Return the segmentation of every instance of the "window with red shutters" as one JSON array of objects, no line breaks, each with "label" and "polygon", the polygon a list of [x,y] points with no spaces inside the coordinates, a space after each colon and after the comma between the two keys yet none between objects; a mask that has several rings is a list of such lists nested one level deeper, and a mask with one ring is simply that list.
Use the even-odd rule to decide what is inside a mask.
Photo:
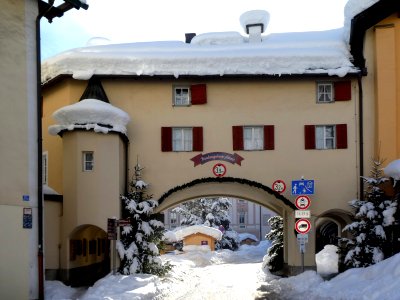
[{"label": "window with red shutters", "polygon": [[172,151],[172,127],[162,127],[161,130],[161,149],[163,152],[167,152]]},{"label": "window with red shutters", "polygon": [[[174,150],[173,141],[173,130],[179,130],[177,131],[183,130],[187,131],[191,127],[161,127],[161,148],[162,152],[181,151],[203,151],[203,127],[192,127],[191,138],[192,136],[192,150]],[[186,138],[182,134],[181,139]]]},{"label": "window with red shutters", "polygon": [[201,127],[193,127],[193,151],[203,151],[203,128]]},{"label": "window with red shutters", "polygon": [[347,101],[351,100],[351,81],[336,81],[338,82],[334,82],[334,100],[337,101]]},{"label": "window with red shutters", "polygon": [[306,150],[310,149],[314,149],[316,148],[315,137],[315,126],[313,125],[306,125],[304,126],[305,142],[305,148]]},{"label": "window with red shutters", "polygon": [[264,150],[274,150],[274,125],[265,125],[264,128]]},{"label": "window with red shutters", "polygon": [[[275,145],[274,144],[274,125],[266,125],[262,126],[233,126],[232,131],[233,149],[234,151],[245,150],[274,150]],[[260,148],[258,141],[257,146],[253,147],[245,146],[244,133],[244,127],[247,130],[253,128],[253,127],[257,129],[257,133],[261,127],[263,135],[263,140]]]},{"label": "window with red shutters", "polygon": [[[345,149],[348,147],[347,136],[347,124],[339,124],[335,125],[304,125],[305,141],[305,150],[316,149],[322,150],[333,149]],[[331,141],[334,137],[334,142]]]},{"label": "window with red shutters", "polygon": [[232,127],[233,141],[233,150],[236,151],[242,150],[244,149],[243,136],[243,126],[234,126]]},{"label": "window with red shutters", "polygon": [[195,84],[197,85],[192,85],[190,86],[191,100],[191,104],[193,105],[206,104],[207,102],[207,96],[206,85],[204,84]]},{"label": "window with red shutters", "polygon": [[340,124],[336,125],[336,145],[337,149],[345,149],[348,147],[347,142],[347,124]]}]

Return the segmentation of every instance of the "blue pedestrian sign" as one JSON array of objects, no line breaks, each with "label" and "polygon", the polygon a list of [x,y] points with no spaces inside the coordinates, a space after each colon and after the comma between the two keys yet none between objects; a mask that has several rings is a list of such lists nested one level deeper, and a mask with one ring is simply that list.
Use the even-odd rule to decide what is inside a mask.
[{"label": "blue pedestrian sign", "polygon": [[310,195],[314,194],[314,180],[307,180],[303,179],[305,180],[293,180],[292,183],[292,195]]}]

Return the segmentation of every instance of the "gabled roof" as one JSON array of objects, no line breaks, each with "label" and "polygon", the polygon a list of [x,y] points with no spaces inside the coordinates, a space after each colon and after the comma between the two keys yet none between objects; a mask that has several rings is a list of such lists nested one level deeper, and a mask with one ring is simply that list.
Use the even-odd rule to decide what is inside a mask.
[{"label": "gabled roof", "polygon": [[354,17],[351,22],[350,40],[351,52],[354,59],[354,65],[358,67],[362,70],[365,70],[365,59],[363,54],[365,33],[367,30],[392,14],[400,11],[400,1],[396,0],[380,0]]}]

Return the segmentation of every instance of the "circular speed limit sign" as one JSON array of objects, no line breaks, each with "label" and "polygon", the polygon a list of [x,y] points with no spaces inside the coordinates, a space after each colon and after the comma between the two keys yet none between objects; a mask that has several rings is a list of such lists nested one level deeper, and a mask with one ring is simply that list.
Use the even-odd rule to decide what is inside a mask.
[{"label": "circular speed limit sign", "polygon": [[218,177],[221,177],[225,175],[226,173],[226,166],[223,164],[219,163],[215,165],[214,164],[213,171],[214,175]]},{"label": "circular speed limit sign", "polygon": [[286,185],[284,181],[282,180],[277,180],[273,182],[272,187],[273,190],[281,194],[282,193],[286,190]]}]

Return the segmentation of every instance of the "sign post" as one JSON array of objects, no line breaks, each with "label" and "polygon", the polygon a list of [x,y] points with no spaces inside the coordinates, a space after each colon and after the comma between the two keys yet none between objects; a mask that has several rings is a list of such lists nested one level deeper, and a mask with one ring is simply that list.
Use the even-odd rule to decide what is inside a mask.
[{"label": "sign post", "polygon": [[107,221],[107,234],[108,238],[111,242],[111,246],[112,264],[112,274],[115,275],[116,273],[116,248],[117,232],[118,222],[116,218],[108,218]]}]

